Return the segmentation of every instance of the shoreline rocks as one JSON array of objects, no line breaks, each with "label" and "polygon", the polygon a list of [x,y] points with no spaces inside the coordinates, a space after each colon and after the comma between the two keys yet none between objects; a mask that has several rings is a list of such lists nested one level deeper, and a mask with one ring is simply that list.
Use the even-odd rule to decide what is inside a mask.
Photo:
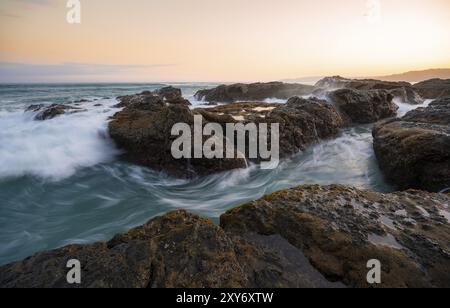
[{"label": "shoreline rocks", "polygon": [[334,106],[325,101],[314,98],[308,99],[293,97],[285,104],[255,103],[234,103],[211,108],[199,108],[194,111],[199,113],[206,119],[224,126],[228,123],[239,122],[244,124],[251,123],[259,124],[260,123],[279,123],[280,156],[284,158],[304,150],[309,146],[327,138],[337,136],[343,124],[341,117]]},{"label": "shoreline rocks", "polygon": [[440,191],[450,187],[450,97],[432,102],[427,108],[420,108],[407,113],[402,119],[394,119],[378,123],[373,129],[374,143],[374,149],[381,169],[389,181],[397,185],[400,189],[415,188],[431,191]]},{"label": "shoreline rocks", "polygon": [[412,104],[416,105],[421,104],[425,101],[408,82],[393,82],[370,79],[349,79],[338,76],[327,77],[317,82],[315,86],[319,92],[336,89],[350,89],[363,91],[376,90],[386,90],[396,98],[400,99],[402,103]]},{"label": "shoreline rocks", "polygon": [[435,99],[450,96],[450,79],[430,79],[413,85],[413,88],[423,97],[427,99]]},{"label": "shoreline rocks", "polygon": [[206,175],[211,173],[234,169],[245,168],[246,162],[245,158],[221,159],[209,159],[205,158],[195,159],[174,159],[171,153],[171,146],[176,137],[171,135],[172,127],[178,123],[185,123],[192,128],[194,124],[194,114],[185,104],[171,103],[151,94],[143,93],[137,95],[129,96],[122,99],[126,107],[121,111],[115,114],[109,124],[109,133],[111,137],[120,148],[126,151],[125,157],[132,161],[152,168],[159,171],[163,171],[171,175],[183,178],[190,178],[199,175]]},{"label": "shoreline rocks", "polygon": [[195,95],[196,99],[205,101],[211,103],[229,103],[241,101],[262,101],[271,98],[282,99],[286,100],[294,96],[301,96],[311,94],[315,90],[313,86],[298,84],[291,84],[279,82],[271,82],[267,83],[263,83],[241,84],[243,83],[228,85],[221,85],[215,88],[198,91]]},{"label": "shoreline rocks", "polygon": [[35,120],[40,121],[49,120],[64,114],[71,113],[77,113],[87,111],[84,109],[80,108],[62,104],[54,104],[48,105],[40,104],[38,105],[31,105],[26,108],[25,112],[36,112]]},{"label": "shoreline rocks", "polygon": [[[227,288],[340,287],[374,287],[366,282],[367,262],[372,259],[378,259],[382,265],[382,283],[375,287],[450,287],[450,223],[443,215],[445,210],[448,214],[449,194],[433,194],[414,190],[389,194],[383,194],[341,185],[320,186],[316,185],[304,185],[298,187],[277,192],[233,209],[222,215],[220,226],[214,225],[210,220],[179,210],[165,214],[108,241],[85,245],[72,245],[50,251],[38,253],[24,260],[0,267],[0,287],[65,287],[69,288],[168,287]],[[66,283],[67,261],[74,258],[79,260],[82,266],[82,284],[70,285]]]},{"label": "shoreline rocks", "polygon": [[[210,108],[189,108],[189,102],[184,103],[184,99],[177,98],[170,100],[165,100],[151,92],[147,91],[139,94],[120,97],[118,107],[125,107],[114,116],[109,124],[110,135],[119,147],[125,151],[125,158],[132,161],[181,178],[190,178],[233,169],[245,168],[248,161],[260,164],[261,158],[250,157],[249,153],[240,153],[240,159],[208,159],[204,158],[182,159],[173,159],[171,152],[171,144],[177,138],[171,135],[172,126],[177,123],[187,123],[193,132],[194,116],[201,114],[204,126],[209,123],[219,124],[225,133],[227,124],[268,124],[268,137],[271,133],[270,124],[279,124],[279,153],[281,159],[291,156],[324,139],[337,136],[342,128],[351,125],[372,123],[385,118],[395,116],[398,108],[392,101],[393,95],[384,90],[372,90],[364,91],[349,89],[335,90],[329,94],[332,103],[314,97],[310,98],[291,97],[285,104],[254,102],[231,103]],[[224,135],[223,150],[226,154],[227,140]],[[247,133],[245,142],[247,152],[250,139]],[[266,145],[270,146],[269,139]]]},{"label": "shoreline rocks", "polygon": [[398,106],[392,101],[394,96],[385,90],[370,90],[364,91],[349,89],[341,89],[329,93],[328,95],[330,99],[340,112],[347,126],[354,124],[365,124],[377,122],[379,120],[395,116],[397,115]]}]

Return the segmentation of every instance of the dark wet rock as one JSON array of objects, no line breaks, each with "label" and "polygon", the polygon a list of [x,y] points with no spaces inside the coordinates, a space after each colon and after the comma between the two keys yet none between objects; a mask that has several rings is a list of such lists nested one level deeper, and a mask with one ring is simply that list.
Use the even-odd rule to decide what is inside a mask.
[{"label": "dark wet rock", "polygon": [[82,100],[77,100],[72,103],[74,103],[78,104],[92,102],[92,101],[85,99],[80,99]]},{"label": "dark wet rock", "polygon": [[392,101],[394,96],[385,90],[369,90],[365,91],[349,89],[341,89],[329,93],[328,95],[333,104],[337,107],[343,118],[346,125],[372,123],[382,119],[392,117],[397,114],[398,106]]},{"label": "dark wet rock", "polygon": [[[310,287],[373,287],[366,282],[368,260],[378,259],[382,266],[382,283],[376,287],[450,287],[450,224],[442,214],[450,202],[450,195],[411,191],[388,194],[377,193],[340,185],[325,186],[305,185],[295,188],[278,192],[229,211],[221,217],[220,228],[207,219],[178,210],[153,219],[144,225],[117,236],[108,242],[101,242],[89,245],[73,245],[37,254],[24,260],[0,267],[0,287],[115,287],[239,288]],[[82,265],[81,285],[69,285],[66,281],[67,270],[66,265],[69,259],[78,259]]]},{"label": "dark wet rock", "polygon": [[40,104],[38,105],[32,105],[25,109],[26,112],[36,112],[35,120],[42,121],[52,119],[61,115],[68,113],[77,113],[87,111],[84,109],[67,105],[60,104],[56,104],[48,105]]},{"label": "dark wet rock", "polygon": [[392,90],[404,87],[409,87],[412,85],[407,82],[393,82],[383,81],[371,79],[350,79],[344,78],[340,76],[336,76],[332,77],[327,77],[320,80],[314,85],[318,88],[323,88],[336,89],[347,88],[359,90]]},{"label": "dark wet rock", "polygon": [[287,157],[305,149],[312,144],[316,143],[323,139],[329,138],[337,135],[343,124],[342,120],[335,107],[325,101],[314,98],[308,99],[293,97],[285,104],[255,103],[233,103],[212,108],[196,109],[204,118],[211,122],[222,124],[240,122],[245,124],[250,123],[266,123],[270,125],[272,123],[279,123],[280,141],[280,153],[281,157]]},{"label": "dark wet rock", "polygon": [[138,94],[116,97],[119,103],[112,107],[118,108],[122,108],[128,106],[132,104],[141,102],[143,101],[151,103],[158,100],[162,100],[168,102],[172,104],[177,104],[189,106],[192,104],[187,100],[182,97],[182,92],[180,89],[169,86],[154,91],[154,92],[146,90]]},{"label": "dark wet rock", "polygon": [[[246,283],[245,276],[237,261],[233,244],[222,230],[207,220],[180,210],[152,220],[146,224],[117,237],[106,243],[98,243],[91,245],[73,245],[52,251],[40,253],[23,261],[0,268],[0,287],[99,287],[103,288],[114,287],[138,288],[157,287],[243,287]],[[69,259],[78,259],[82,265],[82,284],[70,286],[66,281],[66,264]]]},{"label": "dark wet rock", "polygon": [[162,99],[169,101],[178,100],[182,98],[182,93],[181,89],[175,88],[171,86],[167,87],[166,87],[156,90],[155,90],[153,94],[158,96]]},{"label": "dark wet rock", "polygon": [[404,103],[416,105],[423,104],[425,100],[411,87],[401,87],[403,88],[399,88],[392,90],[388,91],[396,98],[401,100],[399,102]]},{"label": "dark wet rock", "polygon": [[[329,282],[314,269],[301,254],[294,255],[298,251],[283,239],[266,237],[252,238],[252,242],[237,236],[230,236],[210,221],[181,210],[171,212],[163,216],[151,220],[146,224],[116,237],[108,242],[89,245],[74,245],[51,251],[39,253],[23,261],[0,267],[0,287],[7,288],[17,287],[100,288],[175,288],[187,288],[290,287],[332,287],[336,285]],[[66,281],[67,261],[71,259],[78,259],[82,266],[82,281],[80,285],[69,285]],[[276,243],[276,249],[272,248],[271,242]]]},{"label": "dark wet rock", "polygon": [[271,82],[269,83],[263,83],[241,84],[243,83],[228,85],[222,85],[212,89],[201,90],[196,93],[195,96],[198,100],[203,100],[212,103],[228,103],[240,101],[261,101],[269,98],[284,99],[288,99],[294,96],[301,96],[311,94],[315,90],[313,86],[298,84],[291,84],[279,82]]},{"label": "dark wet rock", "polygon": [[381,169],[389,180],[400,188],[417,188],[432,191],[439,191],[450,187],[450,101],[449,98],[433,102],[429,107],[416,109],[408,113],[402,118],[379,123],[373,130],[375,152]]},{"label": "dark wet rock", "polygon": [[100,107],[104,105],[101,104],[95,104],[94,107]]},{"label": "dark wet rock", "polygon": [[423,97],[427,99],[434,99],[441,98],[446,96],[450,96],[450,79],[430,79],[413,85],[413,88]]},{"label": "dark wet rock", "polygon": [[403,103],[416,104],[422,104],[424,100],[414,89],[410,83],[406,82],[393,82],[370,79],[349,79],[338,76],[328,77],[321,80],[316,83],[317,92],[335,89],[340,89],[344,88],[364,91],[371,90],[386,90],[397,98]]},{"label": "dark wet rock", "polygon": [[141,104],[145,103],[152,104],[152,103],[161,101],[161,100],[158,96],[152,95],[154,94],[150,91],[144,91],[138,94],[122,96],[117,97],[117,100],[120,102],[112,107],[117,108],[122,108],[135,104]]},{"label": "dark wet rock", "polygon": [[221,217],[221,226],[228,234],[235,234],[246,239],[251,243],[254,236],[283,238],[300,251],[309,261],[311,265],[330,281],[338,282],[350,287],[372,287],[367,282],[367,261],[374,259],[380,260],[382,270],[380,287],[450,287],[450,224],[442,215],[442,211],[447,211],[450,203],[450,195],[411,191],[388,194],[383,194],[340,185],[324,186],[306,185],[273,194],[231,210]]},{"label": "dark wet rock", "polygon": [[194,114],[184,103],[169,103],[156,96],[145,94],[139,94],[121,98],[121,104],[126,107],[115,115],[109,125],[110,135],[119,147],[126,151],[125,157],[130,160],[157,170],[164,171],[177,177],[190,178],[199,175],[205,175],[222,171],[247,167],[245,158],[223,159],[209,159],[205,158],[189,159],[175,159],[171,152],[172,142],[179,137],[171,135],[172,127],[178,123],[184,123],[190,126],[193,132]]}]

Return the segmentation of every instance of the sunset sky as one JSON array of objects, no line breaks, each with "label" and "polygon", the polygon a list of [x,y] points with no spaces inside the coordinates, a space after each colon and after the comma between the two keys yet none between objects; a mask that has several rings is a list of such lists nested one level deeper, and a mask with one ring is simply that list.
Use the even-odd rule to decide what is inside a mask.
[{"label": "sunset sky", "polygon": [[73,25],[66,22],[66,0],[0,0],[0,82],[61,82],[68,81],[97,82],[206,81],[265,81],[308,76],[337,75],[352,76],[376,76],[421,69],[450,67],[450,0],[258,0],[81,0],[81,24]]}]

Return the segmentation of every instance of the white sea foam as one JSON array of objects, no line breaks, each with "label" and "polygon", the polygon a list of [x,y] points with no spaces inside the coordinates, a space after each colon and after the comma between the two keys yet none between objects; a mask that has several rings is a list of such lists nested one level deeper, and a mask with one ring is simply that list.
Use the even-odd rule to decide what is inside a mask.
[{"label": "white sea foam", "polygon": [[114,104],[116,100],[104,100],[94,102],[104,104],[100,107],[94,107],[94,103],[87,103],[81,106],[89,111],[73,114],[63,115],[54,119],[43,121],[33,121],[35,114],[31,112],[25,112],[21,109],[0,112],[0,178],[11,177],[17,177],[25,175],[32,175],[52,180],[59,180],[73,175],[79,168],[88,167],[111,160],[118,152],[114,147],[112,142],[107,137],[107,119],[114,113],[114,109],[107,107]]},{"label": "white sea foam", "polygon": [[409,104],[405,103],[402,103],[399,98],[394,98],[393,102],[399,106],[399,109],[397,113],[399,117],[405,116],[404,115],[408,112],[421,107],[427,107],[433,100],[428,99],[423,102],[425,103],[418,105]]}]

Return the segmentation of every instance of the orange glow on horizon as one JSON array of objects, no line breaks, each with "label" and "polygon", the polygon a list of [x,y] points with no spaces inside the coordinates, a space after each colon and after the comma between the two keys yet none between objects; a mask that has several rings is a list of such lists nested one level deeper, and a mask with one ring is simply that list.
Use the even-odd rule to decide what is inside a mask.
[{"label": "orange glow on horizon", "polygon": [[66,22],[66,0],[31,1],[3,0],[0,4],[0,61],[40,65],[45,64],[74,63],[143,66],[138,68],[120,70],[120,74],[94,74],[71,76],[45,76],[50,80],[115,81],[265,81],[308,76],[339,75],[350,76],[376,76],[430,68],[450,68],[450,0],[379,0],[379,9],[375,13],[367,5],[369,0],[317,0],[313,1],[295,0],[133,0],[129,1],[109,0],[82,0],[82,24],[73,26]]}]

